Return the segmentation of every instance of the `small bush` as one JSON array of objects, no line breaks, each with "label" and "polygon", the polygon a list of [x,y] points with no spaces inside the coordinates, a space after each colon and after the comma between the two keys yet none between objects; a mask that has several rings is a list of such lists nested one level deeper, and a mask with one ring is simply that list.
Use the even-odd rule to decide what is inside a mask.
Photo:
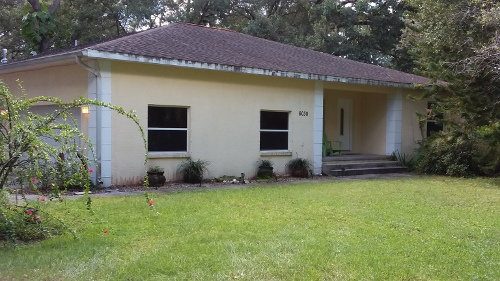
[{"label": "small bush", "polygon": [[6,189],[0,189],[0,208],[2,207],[6,207],[8,205],[9,201],[10,195]]},{"label": "small bush", "polygon": [[266,159],[262,159],[258,161],[257,179],[270,179],[274,177],[273,168],[273,162],[270,160]]},{"label": "small bush", "polygon": [[410,172],[415,170],[417,165],[417,160],[415,156],[414,155],[410,155],[403,153],[401,153],[397,150],[391,154],[391,160],[399,162],[402,166],[407,167]]},{"label": "small bush", "polygon": [[20,241],[25,242],[41,240],[64,233],[68,229],[65,225],[50,214],[43,212],[36,208],[25,208],[13,206],[0,206],[0,241],[7,241],[16,242]]},{"label": "small bush", "polygon": [[189,158],[178,166],[177,172],[181,174],[184,182],[191,183],[200,183],[203,179],[203,174],[208,171],[207,167],[210,162],[202,160],[193,160]]},{"label": "small bush", "polygon": [[287,169],[291,172],[292,176],[303,177],[307,177],[309,173],[309,169],[312,167],[312,163],[307,159],[301,158],[295,158],[291,160],[286,164]]}]

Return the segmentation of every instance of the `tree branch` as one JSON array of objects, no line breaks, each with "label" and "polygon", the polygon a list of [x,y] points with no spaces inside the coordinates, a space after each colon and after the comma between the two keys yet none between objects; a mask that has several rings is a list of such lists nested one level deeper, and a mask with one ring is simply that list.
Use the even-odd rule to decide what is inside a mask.
[{"label": "tree branch", "polygon": [[60,4],[61,0],[54,0],[54,1],[50,8],[49,9],[50,14],[55,14],[55,13],[58,8]]}]

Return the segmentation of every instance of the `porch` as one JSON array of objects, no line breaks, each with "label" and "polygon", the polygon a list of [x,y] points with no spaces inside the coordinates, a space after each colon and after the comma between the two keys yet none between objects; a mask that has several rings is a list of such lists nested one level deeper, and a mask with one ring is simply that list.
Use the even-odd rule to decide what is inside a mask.
[{"label": "porch", "polygon": [[347,176],[369,174],[403,173],[408,172],[407,168],[402,166],[396,161],[392,161],[389,156],[383,155],[359,153],[346,152],[339,155],[327,156],[322,158],[322,173],[331,176]]}]

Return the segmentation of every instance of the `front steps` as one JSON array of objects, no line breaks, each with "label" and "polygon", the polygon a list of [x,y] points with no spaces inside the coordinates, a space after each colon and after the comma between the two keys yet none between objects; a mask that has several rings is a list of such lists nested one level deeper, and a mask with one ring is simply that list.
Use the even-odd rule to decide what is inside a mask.
[{"label": "front steps", "polygon": [[388,156],[364,154],[345,154],[347,155],[342,155],[326,157],[323,158],[323,163],[322,172],[326,175],[339,177],[342,176],[348,176],[370,174],[407,173],[408,169],[402,166],[396,161],[391,161]]}]

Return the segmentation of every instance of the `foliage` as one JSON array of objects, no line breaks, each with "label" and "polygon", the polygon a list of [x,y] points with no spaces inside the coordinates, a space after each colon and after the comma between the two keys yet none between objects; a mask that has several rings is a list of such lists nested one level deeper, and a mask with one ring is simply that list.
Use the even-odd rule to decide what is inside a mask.
[{"label": "foliage", "polygon": [[[225,28],[284,43],[315,50],[360,61],[411,71],[412,66],[404,47],[397,47],[404,25],[402,18],[408,6],[399,0],[365,0],[361,1],[339,0],[300,1],[252,0],[223,1],[193,0],[170,1],[160,0],[134,0],[122,1],[116,0],[94,1],[88,0],[54,1],[48,10],[41,8],[49,6],[40,0],[30,0],[31,11],[23,13],[19,7],[23,1],[17,0],[5,0],[8,4],[0,13],[0,44],[8,40],[11,46],[17,48],[15,55],[27,54],[18,50],[28,46],[23,45],[23,39],[31,46],[38,43],[38,51],[42,52],[49,48],[63,48],[73,46],[75,39],[80,43],[97,41],[163,25],[170,22],[187,22],[202,25]],[[12,21],[20,23],[23,16],[23,38],[19,35],[17,25],[12,25]],[[3,23],[1,15],[12,20]],[[7,31],[2,36],[2,29]],[[61,4],[54,7],[56,2]]]},{"label": "foliage", "polygon": [[[53,38],[59,23],[55,18],[52,11],[49,11],[49,8],[46,2],[41,0],[36,0],[34,1],[29,1],[31,4],[26,4],[23,13],[22,23],[20,27],[20,33],[21,35],[28,45],[28,50],[33,50],[37,52],[42,52],[47,51]],[[57,5],[52,9],[57,9]]]},{"label": "foliage", "polygon": [[204,172],[208,172],[207,168],[210,163],[209,161],[199,160],[201,159],[195,160],[191,160],[193,159],[189,158],[179,165],[176,171],[181,174],[184,182],[191,183],[199,183],[203,180],[203,176]]},{"label": "foliage", "polygon": [[5,207],[9,203],[10,193],[5,189],[1,189],[0,192],[0,207]]},{"label": "foliage", "polygon": [[[4,84],[0,82],[0,137],[0,191],[5,191],[11,185],[18,187],[28,187],[40,194],[39,188],[46,187],[50,189],[50,197],[62,200],[61,196],[68,187],[79,186],[84,189],[87,206],[89,209],[92,202],[88,194],[91,184],[89,176],[95,172],[89,167],[93,160],[92,145],[88,138],[79,131],[77,123],[70,112],[72,108],[79,108],[84,105],[89,106],[100,106],[109,108],[133,121],[138,127],[142,135],[145,150],[146,142],[142,127],[133,111],[127,112],[122,108],[94,100],[80,98],[67,103],[56,97],[43,97],[27,98],[25,93],[19,97],[14,97]],[[50,214],[44,214],[43,219],[36,219],[36,225],[31,225],[32,221],[26,219],[24,213],[29,209],[35,216],[40,209],[24,199],[24,204],[12,206],[7,204],[0,206],[3,218],[2,226],[5,232],[10,233],[8,237],[24,240],[27,236],[36,239],[45,238],[35,233],[36,229],[53,234],[59,231],[46,231],[50,226],[52,219]],[[32,112],[32,108],[40,104],[48,104],[55,105],[57,109],[45,115],[37,115]],[[85,146],[92,152],[86,153]],[[86,158],[89,153],[92,159]],[[19,235],[11,233],[25,233]]]},{"label": "foliage", "polygon": [[[481,135],[480,130],[487,128],[493,129],[500,120],[500,77],[498,69],[500,61],[499,57],[500,29],[498,13],[500,5],[497,1],[452,0],[448,1],[418,0],[407,0],[415,10],[407,16],[408,26],[405,31],[402,44],[408,48],[416,61],[417,72],[430,78],[434,85],[418,98],[429,98],[435,101],[433,111],[437,116],[442,115],[443,119],[437,118],[436,122],[441,122],[446,125],[447,134],[442,134],[424,142],[422,151],[437,151],[453,159],[453,148],[459,149],[457,165],[450,159],[436,162],[437,167],[430,162],[428,168],[421,166],[427,172],[435,171],[441,174],[467,175],[476,174],[492,174],[496,169],[496,161],[500,156],[497,146],[500,141],[500,134]],[[483,158],[488,163],[489,169],[482,163],[473,159]],[[450,148],[443,148],[447,144]]]},{"label": "foliage", "polygon": [[402,165],[402,166],[407,167],[409,171],[414,171],[416,167],[417,163],[417,160],[415,156],[406,154],[404,153],[400,153],[398,149],[391,154],[391,160],[396,161]]},{"label": "foliage", "polygon": [[305,174],[307,177],[307,174],[312,166],[312,164],[308,159],[302,158],[296,157],[298,158],[291,159],[286,165],[287,169],[293,174],[297,172],[307,173]]},{"label": "foliage", "polygon": [[273,163],[271,160],[267,159],[262,159],[258,161],[258,165],[257,178],[260,179],[268,179],[273,178],[274,174],[273,173]]},{"label": "foliage", "polygon": [[26,242],[40,240],[63,234],[70,229],[65,224],[54,216],[43,211],[41,204],[37,204],[37,207],[25,207],[21,208],[11,205],[0,206],[0,241],[9,241],[14,242],[21,241]]},{"label": "foliage", "polygon": [[486,127],[482,127],[474,132],[460,132],[456,129],[451,131],[443,132],[434,135],[421,141],[418,153],[418,164],[417,168],[420,172],[428,174],[436,174],[453,176],[466,177],[477,175],[487,176],[496,175],[500,172],[500,148],[498,140],[496,136],[491,136],[500,133],[499,124]]},{"label": "foliage", "polygon": [[258,167],[273,167],[273,163],[274,164],[271,160],[267,159],[260,159],[258,163]]},{"label": "foliage", "polygon": [[148,168],[147,172],[150,173],[163,173],[164,171],[164,169],[159,166],[156,166]]}]

